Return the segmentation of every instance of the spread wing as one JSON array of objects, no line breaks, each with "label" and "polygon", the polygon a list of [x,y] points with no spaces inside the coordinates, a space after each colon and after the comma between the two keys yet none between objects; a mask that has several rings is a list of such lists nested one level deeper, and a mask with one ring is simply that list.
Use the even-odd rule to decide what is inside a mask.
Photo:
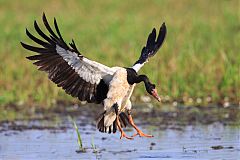
[{"label": "spread wing", "polygon": [[150,34],[149,34],[146,45],[142,48],[141,54],[139,59],[135,64],[139,63],[141,64],[147,61],[147,59],[155,55],[162,45],[166,36],[167,32],[167,29],[165,23],[163,23],[160,28],[159,31],[158,37],[156,37],[156,29],[154,28]]},{"label": "spread wing", "polygon": [[108,83],[112,76],[115,71],[114,68],[110,68],[106,66],[86,58],[79,52],[73,40],[69,47],[63,39],[61,35],[55,17],[54,20],[54,24],[56,31],[56,33],[52,30],[48,22],[44,13],[42,19],[44,24],[50,35],[48,36],[42,32],[35,20],[34,25],[36,32],[44,39],[42,40],[34,36],[26,29],[27,36],[42,47],[36,47],[20,42],[25,49],[39,53],[25,58],[35,61],[33,64],[37,65],[39,70],[47,72],[49,79],[56,83],[58,87],[62,87],[66,93],[74,97],[78,97],[79,100],[84,101],[97,103],[101,103],[104,98],[105,100],[108,89]]}]

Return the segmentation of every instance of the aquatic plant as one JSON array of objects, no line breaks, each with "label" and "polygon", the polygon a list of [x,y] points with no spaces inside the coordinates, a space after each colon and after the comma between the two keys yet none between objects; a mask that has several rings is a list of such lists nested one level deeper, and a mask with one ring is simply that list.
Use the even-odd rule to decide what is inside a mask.
[{"label": "aquatic plant", "polygon": [[73,117],[69,117],[69,118],[72,122],[74,127],[77,134],[77,140],[79,148],[79,150],[77,152],[81,151],[79,152],[85,152],[86,151],[84,147],[83,148],[82,139],[80,133],[75,121],[71,118]]},{"label": "aquatic plant", "polygon": [[94,137],[92,137],[91,144],[93,151],[93,153],[97,153],[98,152],[94,142]]}]

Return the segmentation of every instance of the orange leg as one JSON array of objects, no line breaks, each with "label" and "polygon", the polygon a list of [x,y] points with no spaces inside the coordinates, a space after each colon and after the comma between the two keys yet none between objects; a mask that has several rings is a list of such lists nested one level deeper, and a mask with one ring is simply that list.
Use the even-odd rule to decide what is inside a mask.
[{"label": "orange leg", "polygon": [[138,133],[136,133],[131,137],[134,137],[138,135],[141,137],[146,137],[150,138],[154,136],[150,135],[144,133],[135,125],[131,115],[130,112],[128,114],[129,122],[132,126],[133,127],[134,127],[137,132]]},{"label": "orange leg", "polygon": [[122,139],[124,137],[131,140],[134,138],[132,137],[130,137],[126,135],[121,126],[118,115],[117,116],[116,120],[118,128],[121,133],[120,139]]}]

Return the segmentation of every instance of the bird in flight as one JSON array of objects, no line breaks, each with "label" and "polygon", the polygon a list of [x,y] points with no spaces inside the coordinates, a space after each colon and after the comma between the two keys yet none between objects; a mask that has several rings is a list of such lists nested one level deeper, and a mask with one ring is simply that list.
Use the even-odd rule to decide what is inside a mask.
[{"label": "bird in flight", "polygon": [[[34,21],[34,27],[36,31],[42,39],[37,38],[26,29],[27,36],[41,47],[34,46],[21,42],[21,44],[25,49],[38,53],[25,58],[34,61],[34,65],[38,66],[38,70],[47,72],[48,78],[64,90],[68,94],[79,99],[81,101],[86,101],[90,103],[102,104],[104,108],[104,112],[99,117],[97,123],[97,127],[100,132],[111,133],[116,133],[117,129],[121,132],[120,140],[124,137],[128,139],[133,139],[133,137],[138,135],[142,137],[152,137],[154,136],[142,132],[135,124],[131,115],[131,110],[132,106],[130,98],[136,84],[142,82],[145,84],[145,88],[147,92],[159,101],[161,100],[157,92],[155,84],[151,83],[149,79],[146,75],[140,75],[137,73],[144,64],[148,61],[150,57],[154,56],[163,43],[167,32],[167,30],[164,22],[159,29],[158,37],[156,34],[156,29],[154,28],[148,37],[146,45],[142,49],[139,59],[130,67],[109,67],[87,58],[82,55],[77,48],[73,40],[69,45],[65,42],[59,30],[56,19],[54,18],[55,33],[51,28],[44,13],[43,12],[42,20],[49,34],[45,34],[40,28],[36,21]],[[137,132],[132,136],[127,136],[123,130],[127,125],[131,125]]]}]

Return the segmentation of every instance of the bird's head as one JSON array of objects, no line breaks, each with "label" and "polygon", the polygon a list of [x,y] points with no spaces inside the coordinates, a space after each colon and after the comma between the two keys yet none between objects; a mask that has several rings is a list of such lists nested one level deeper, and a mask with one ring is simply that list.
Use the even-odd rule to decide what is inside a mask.
[{"label": "bird's head", "polygon": [[161,99],[158,94],[156,88],[155,84],[153,84],[149,82],[146,84],[146,89],[148,93],[154,97],[154,98],[160,102],[161,100]]}]

